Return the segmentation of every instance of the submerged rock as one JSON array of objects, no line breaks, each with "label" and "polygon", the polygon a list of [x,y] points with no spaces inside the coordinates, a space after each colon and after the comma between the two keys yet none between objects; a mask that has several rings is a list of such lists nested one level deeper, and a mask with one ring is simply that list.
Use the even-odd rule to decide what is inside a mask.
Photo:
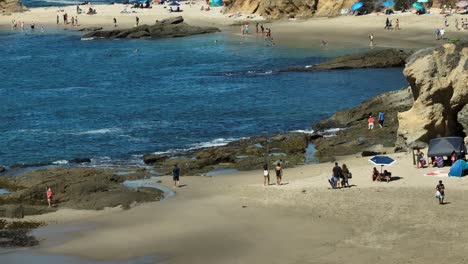
[{"label": "submerged rock", "polygon": [[466,122],[463,122],[465,115],[463,111],[468,102],[468,41],[463,41],[456,44],[447,44],[434,48],[420,50],[410,57],[404,70],[404,74],[410,85],[411,92],[414,99],[414,103],[410,110],[400,113],[398,116],[400,126],[398,130],[398,146],[402,148],[408,148],[416,141],[427,142],[434,137],[455,136],[466,136],[462,129],[467,129]]},{"label": "submerged rock", "polygon": [[0,166],[0,173],[2,173],[6,171],[6,168],[2,166]]},{"label": "submerged rock", "polygon": [[179,17],[171,18],[157,22],[153,25],[142,25],[137,27],[126,29],[102,30],[93,31],[85,34],[81,38],[88,39],[121,39],[125,38],[129,39],[136,38],[165,38],[182,37],[200,34],[205,34],[209,33],[220,32],[220,29],[213,27],[204,27],[192,26],[185,23],[183,18],[180,15]]},{"label": "submerged rock", "polygon": [[363,53],[347,55],[336,58],[311,66],[304,66],[290,67],[279,71],[282,72],[303,72],[327,70],[352,69],[363,68],[380,68],[403,67],[407,58],[409,57],[410,53],[402,50],[394,49],[386,49],[384,50],[375,50]]}]

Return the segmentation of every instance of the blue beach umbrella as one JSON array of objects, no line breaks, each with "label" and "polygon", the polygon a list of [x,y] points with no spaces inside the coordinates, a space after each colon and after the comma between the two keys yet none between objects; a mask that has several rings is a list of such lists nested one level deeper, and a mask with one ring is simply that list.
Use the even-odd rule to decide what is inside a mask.
[{"label": "blue beach umbrella", "polygon": [[416,2],[414,4],[413,2],[413,7],[418,10],[424,10],[424,6],[420,3]]},{"label": "blue beach umbrella", "polygon": [[375,165],[379,166],[380,164],[381,168],[381,173],[382,171],[382,167],[384,166],[388,166],[393,165],[396,161],[390,157],[386,156],[376,156],[372,157],[372,158],[368,160]]},{"label": "blue beach umbrella", "polygon": [[387,7],[394,6],[395,4],[395,2],[391,1],[385,1],[387,2],[383,2],[382,5],[382,6]]},{"label": "blue beach umbrella", "polygon": [[363,6],[363,3],[361,2],[356,2],[351,6],[351,10],[354,11],[355,11],[359,9]]},{"label": "blue beach umbrella", "polygon": [[428,0],[417,0],[417,2],[422,3],[427,3],[430,1]]},{"label": "blue beach umbrella", "polygon": [[180,4],[174,1],[169,4],[167,5],[172,6],[180,6]]}]

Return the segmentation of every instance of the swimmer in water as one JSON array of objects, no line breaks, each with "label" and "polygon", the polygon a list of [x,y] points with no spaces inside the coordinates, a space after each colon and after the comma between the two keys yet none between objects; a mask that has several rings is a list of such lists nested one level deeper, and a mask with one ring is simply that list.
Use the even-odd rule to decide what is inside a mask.
[{"label": "swimmer in water", "polygon": [[135,49],[134,52],[137,53],[139,52],[139,49]]},{"label": "swimmer in water", "polygon": [[326,41],[322,40],[321,41],[321,46],[324,46],[328,44]]}]

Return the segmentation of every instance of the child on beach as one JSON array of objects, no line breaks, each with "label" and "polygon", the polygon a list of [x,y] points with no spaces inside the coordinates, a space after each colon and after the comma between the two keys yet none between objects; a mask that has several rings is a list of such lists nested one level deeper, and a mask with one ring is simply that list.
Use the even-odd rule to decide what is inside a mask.
[{"label": "child on beach", "polygon": [[373,117],[371,116],[369,116],[368,121],[368,129],[371,130],[374,128],[374,121],[375,121]]},{"label": "child on beach", "polygon": [[179,186],[180,172],[180,167],[179,169],[178,164],[175,164],[173,170],[172,170],[174,185],[174,187],[178,187]]},{"label": "child on beach", "polygon": [[269,171],[268,166],[269,165],[265,163],[263,167],[264,182],[264,186],[269,186],[270,182]]},{"label": "child on beach", "polygon": [[53,192],[52,191],[50,187],[46,187],[46,191],[47,189],[46,194],[48,203],[48,207],[52,207]]},{"label": "child on beach", "polygon": [[281,165],[281,164],[282,163],[278,162],[276,167],[275,168],[276,175],[277,179],[277,185],[280,186],[282,181],[283,171]]},{"label": "child on beach", "polygon": [[436,198],[440,199],[439,200],[439,204],[443,205],[444,204],[445,192],[445,187],[441,179],[436,187]]}]

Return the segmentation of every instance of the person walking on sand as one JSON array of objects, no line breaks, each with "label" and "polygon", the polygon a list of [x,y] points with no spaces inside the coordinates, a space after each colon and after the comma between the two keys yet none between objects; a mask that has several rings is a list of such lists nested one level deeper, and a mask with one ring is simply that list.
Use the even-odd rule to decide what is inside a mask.
[{"label": "person walking on sand", "polygon": [[179,186],[180,178],[180,167],[179,169],[178,164],[175,164],[173,170],[172,170],[174,185],[174,187],[178,187]]},{"label": "person walking on sand", "polygon": [[277,185],[280,186],[282,181],[283,171],[282,167],[280,162],[278,162],[275,168],[276,175],[277,181]]},{"label": "person walking on sand", "polygon": [[256,34],[260,33],[259,32],[259,23],[256,23]]},{"label": "person walking on sand", "polygon": [[78,21],[78,16],[75,16],[75,26],[78,27],[79,26]]},{"label": "person walking on sand", "polygon": [[436,193],[436,198],[440,199],[439,200],[439,204],[443,205],[444,204],[445,192],[445,187],[441,179],[436,187],[437,192]]},{"label": "person walking on sand", "polygon": [[264,186],[269,186],[270,184],[269,170],[268,165],[266,162],[263,167],[264,182]]},{"label": "person walking on sand", "polygon": [[369,116],[368,121],[368,129],[371,130],[374,128],[374,121],[375,121],[373,117],[371,116]]},{"label": "person walking on sand", "polygon": [[114,17],[113,19],[114,27],[117,27],[117,19]]},{"label": "person walking on sand", "polygon": [[73,16],[72,15],[71,22],[72,26],[75,26],[75,20]]},{"label": "person walking on sand", "polygon": [[341,182],[342,187],[350,187],[349,183],[349,179],[352,178],[352,175],[348,168],[346,164],[343,164],[342,169],[342,184]]},{"label": "person walking on sand", "polygon": [[374,46],[374,35],[372,34],[369,35],[370,46],[371,50]]},{"label": "person walking on sand", "polygon": [[383,111],[380,111],[378,115],[378,123],[381,129],[382,128],[383,128],[384,121],[385,117],[385,115]]},{"label": "person walking on sand", "polygon": [[395,30],[400,30],[400,27],[399,20],[397,17],[396,22]]},{"label": "person walking on sand", "polygon": [[46,194],[48,203],[48,207],[52,207],[53,206],[52,201],[53,197],[53,193],[50,187],[46,187]]},{"label": "person walking on sand", "polygon": [[136,20],[136,25],[138,28],[139,24],[139,18],[137,15]]},{"label": "person walking on sand", "polygon": [[57,15],[56,20],[57,26],[59,23],[59,15]]}]

